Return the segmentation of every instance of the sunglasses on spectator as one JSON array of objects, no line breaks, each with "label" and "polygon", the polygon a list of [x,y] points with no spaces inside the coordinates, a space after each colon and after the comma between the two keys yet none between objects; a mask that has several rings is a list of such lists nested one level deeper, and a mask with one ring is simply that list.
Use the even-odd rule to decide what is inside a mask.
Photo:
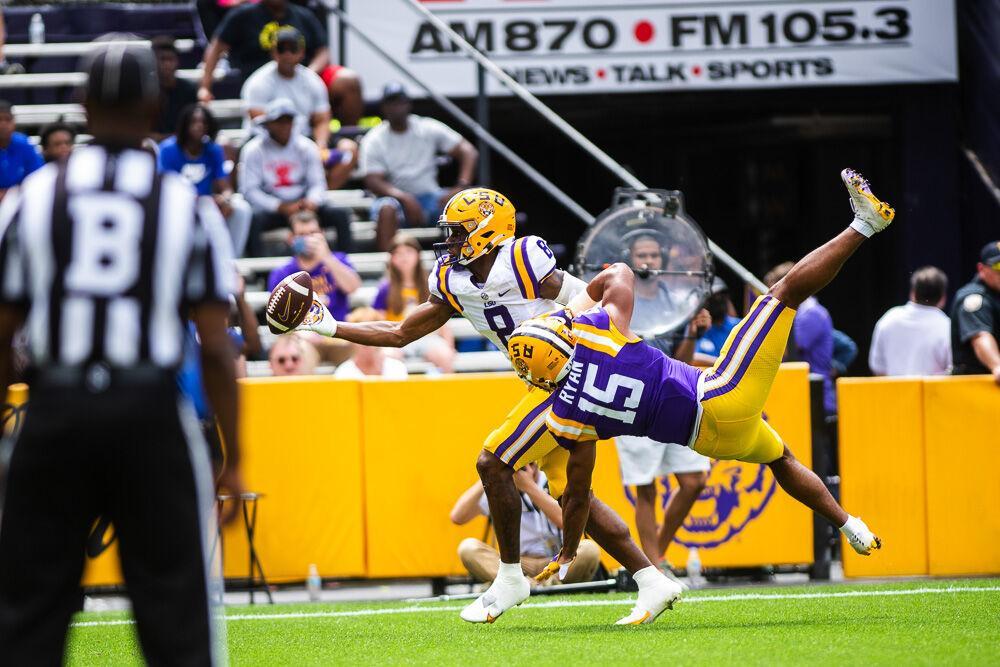
[{"label": "sunglasses on spectator", "polygon": [[279,365],[284,365],[286,362],[297,363],[301,360],[301,356],[293,355],[288,357],[282,356],[277,357],[276,360]]},{"label": "sunglasses on spectator", "polygon": [[298,44],[293,42],[284,42],[276,44],[276,51],[279,53],[295,53],[299,52],[300,48]]}]

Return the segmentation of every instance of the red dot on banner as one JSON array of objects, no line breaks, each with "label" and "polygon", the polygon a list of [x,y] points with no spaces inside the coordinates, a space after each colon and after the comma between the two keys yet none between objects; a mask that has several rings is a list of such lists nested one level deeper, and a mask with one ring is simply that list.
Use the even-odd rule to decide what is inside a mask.
[{"label": "red dot on banner", "polygon": [[634,25],[634,35],[637,41],[644,43],[648,42],[653,38],[655,30],[653,24],[645,20],[641,20]]},{"label": "red dot on banner", "polygon": [[604,79],[606,76],[606,71],[603,69],[598,69],[596,72],[596,76],[601,79]]},{"label": "red dot on banner", "polygon": [[695,76],[701,76],[702,72],[702,68],[699,66],[694,66],[692,69],[692,74]]}]

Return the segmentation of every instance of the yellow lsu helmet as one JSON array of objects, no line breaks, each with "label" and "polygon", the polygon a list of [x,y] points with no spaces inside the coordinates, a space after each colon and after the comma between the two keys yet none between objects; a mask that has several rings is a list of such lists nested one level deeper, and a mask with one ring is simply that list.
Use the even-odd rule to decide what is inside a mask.
[{"label": "yellow lsu helmet", "polygon": [[446,204],[437,224],[448,232],[446,240],[433,246],[436,256],[445,264],[461,263],[467,264],[484,255],[515,235],[515,207],[503,194],[487,188],[477,187],[463,190],[454,195]]},{"label": "yellow lsu helmet", "polygon": [[572,316],[568,310],[563,309],[524,321],[508,339],[508,351],[514,368],[519,377],[527,383],[548,391],[555,390],[568,372],[576,341],[576,336],[572,328]]}]

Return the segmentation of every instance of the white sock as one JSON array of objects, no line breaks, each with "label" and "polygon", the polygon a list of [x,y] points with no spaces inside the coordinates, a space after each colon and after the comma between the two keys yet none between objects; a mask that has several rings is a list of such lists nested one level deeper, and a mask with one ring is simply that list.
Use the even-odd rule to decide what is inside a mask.
[{"label": "white sock", "polygon": [[509,564],[501,561],[499,567],[497,578],[506,581],[518,581],[524,577],[520,562]]},{"label": "white sock", "polygon": [[653,585],[659,581],[664,575],[654,566],[649,566],[633,573],[633,578],[640,589]]},{"label": "white sock", "polygon": [[869,238],[876,232],[868,223],[861,219],[856,217],[850,225],[851,228],[865,236],[867,238]]}]

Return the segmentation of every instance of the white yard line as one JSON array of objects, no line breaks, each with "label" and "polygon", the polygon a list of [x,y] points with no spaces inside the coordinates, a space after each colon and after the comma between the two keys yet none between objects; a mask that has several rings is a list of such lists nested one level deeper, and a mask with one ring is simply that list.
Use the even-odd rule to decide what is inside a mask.
[{"label": "white yard line", "polygon": [[[933,594],[950,594],[974,592],[1000,592],[1000,586],[989,586],[975,587],[962,587],[874,590],[858,590],[834,592],[800,593],[751,593],[727,595],[708,595],[683,598],[683,603],[724,602],[754,600],[768,601],[773,600],[784,600],[899,596]],[[322,618],[439,612],[459,612],[464,606],[445,606],[415,605],[395,608],[375,608],[339,611],[274,613],[264,614],[236,614],[226,616],[227,621]],[[534,609],[572,607],[610,606],[627,606],[634,603],[634,599],[609,599],[605,600],[573,600],[524,603],[519,609]],[[133,619],[77,621],[72,627],[95,627],[135,624]]]}]

